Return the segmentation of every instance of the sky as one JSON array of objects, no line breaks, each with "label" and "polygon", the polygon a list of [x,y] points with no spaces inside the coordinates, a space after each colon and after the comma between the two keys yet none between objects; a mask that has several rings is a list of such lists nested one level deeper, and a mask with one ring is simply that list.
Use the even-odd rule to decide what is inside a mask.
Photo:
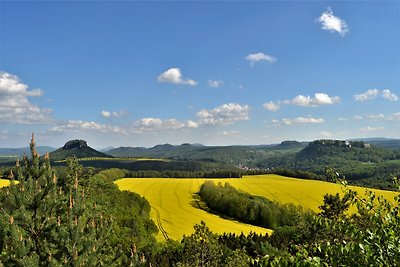
[{"label": "sky", "polygon": [[70,139],[85,139],[90,146],[97,148],[128,146],[142,146],[149,147],[159,144],[199,143],[207,145],[246,145],[278,143],[285,140],[311,141],[317,139],[340,139],[374,137],[400,138],[400,1],[394,1],[162,1],[8,1],[0,0],[0,147],[22,147],[29,143],[31,133],[35,132],[37,144],[59,147]]}]

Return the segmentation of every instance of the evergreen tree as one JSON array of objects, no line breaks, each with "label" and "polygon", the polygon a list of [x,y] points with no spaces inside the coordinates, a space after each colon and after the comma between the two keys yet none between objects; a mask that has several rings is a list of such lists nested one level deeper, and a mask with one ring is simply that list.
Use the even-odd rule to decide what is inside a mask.
[{"label": "evergreen tree", "polygon": [[83,190],[79,185],[79,180],[81,173],[81,168],[73,158],[68,161],[68,177],[61,183],[57,182],[57,177],[51,167],[48,153],[43,157],[36,153],[34,135],[30,143],[31,159],[24,155],[22,162],[16,161],[15,172],[11,171],[9,177],[11,181],[11,185],[1,190],[0,197],[0,262],[7,266],[82,266],[105,265],[113,260],[112,253],[107,245],[106,241],[109,234],[107,225],[111,223],[110,219],[96,210],[95,203],[91,203]]}]

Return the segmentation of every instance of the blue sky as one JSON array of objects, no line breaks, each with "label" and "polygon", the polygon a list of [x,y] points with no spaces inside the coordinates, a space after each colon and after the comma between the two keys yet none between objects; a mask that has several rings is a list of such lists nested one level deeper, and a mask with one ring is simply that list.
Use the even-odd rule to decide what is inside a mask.
[{"label": "blue sky", "polygon": [[276,143],[285,140],[312,140],[322,138],[338,139],[379,136],[400,138],[400,3],[396,1],[302,1],[298,2],[266,1],[177,2],[93,1],[34,1],[30,2],[0,1],[0,147],[26,146],[31,132],[36,133],[39,144],[59,147],[72,138],[86,139],[90,145],[98,148],[110,146],[151,146],[161,143],[181,144],[185,142],[215,145]]}]

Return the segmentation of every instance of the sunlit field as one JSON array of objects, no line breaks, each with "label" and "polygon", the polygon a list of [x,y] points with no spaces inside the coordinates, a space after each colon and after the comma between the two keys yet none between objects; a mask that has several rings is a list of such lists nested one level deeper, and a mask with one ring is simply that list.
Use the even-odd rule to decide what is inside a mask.
[{"label": "sunlit field", "polygon": [[0,188],[5,186],[9,185],[9,180],[1,179],[0,180]]},{"label": "sunlit field", "polygon": [[213,231],[218,233],[229,232],[241,234],[241,232],[248,233],[251,231],[259,233],[269,233],[272,231],[267,229],[220,218],[219,216],[207,212],[199,208],[193,194],[197,192],[199,187],[206,179],[185,179],[163,178],[134,178],[130,179],[122,179],[115,182],[121,190],[127,190],[136,192],[145,197],[151,203],[151,216],[159,228],[158,239],[161,241],[167,238],[178,240],[184,235],[190,235],[193,231],[193,226],[203,220]]},{"label": "sunlit field", "polygon": [[[193,225],[200,222],[201,220],[205,221],[212,231],[219,233],[227,232],[238,233],[242,232],[247,233],[251,231],[259,233],[266,233],[271,231],[266,229],[225,219],[213,214],[211,214],[199,208],[195,193],[199,190],[200,185],[205,181],[210,179],[185,179],[163,178],[125,178],[115,182],[121,190],[127,190],[135,192],[145,197],[150,203],[152,207],[151,214],[152,218],[157,224],[160,230],[158,237],[160,240],[168,238],[179,240],[184,235],[190,235],[193,231]],[[235,187],[251,194],[262,196],[281,203],[292,203],[298,205],[317,211],[319,206],[323,203],[323,195],[327,193],[333,194],[342,192],[341,185],[319,181],[290,178],[277,175],[262,175],[258,176],[246,176],[242,178],[220,179],[211,179],[215,182],[228,183]],[[378,195],[382,195],[392,202],[396,193],[382,190],[374,190]],[[350,187],[360,194],[365,193],[365,188],[357,187]]]}]

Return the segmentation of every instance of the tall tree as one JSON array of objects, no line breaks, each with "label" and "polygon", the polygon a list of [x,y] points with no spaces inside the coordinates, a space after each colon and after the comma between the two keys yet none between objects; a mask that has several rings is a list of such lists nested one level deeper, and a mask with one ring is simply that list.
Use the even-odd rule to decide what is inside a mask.
[{"label": "tall tree", "polygon": [[103,265],[112,260],[110,250],[106,242],[108,234],[110,219],[95,209],[95,204],[90,202],[84,191],[79,185],[79,180],[81,173],[81,168],[73,158],[68,161],[68,175],[64,182],[59,184],[57,177],[51,167],[48,153],[43,158],[36,152],[34,136],[32,138],[30,145],[31,157],[24,155],[22,162],[16,161],[15,171],[10,173],[11,186],[1,189],[0,196],[0,262],[7,266],[84,266]]}]

